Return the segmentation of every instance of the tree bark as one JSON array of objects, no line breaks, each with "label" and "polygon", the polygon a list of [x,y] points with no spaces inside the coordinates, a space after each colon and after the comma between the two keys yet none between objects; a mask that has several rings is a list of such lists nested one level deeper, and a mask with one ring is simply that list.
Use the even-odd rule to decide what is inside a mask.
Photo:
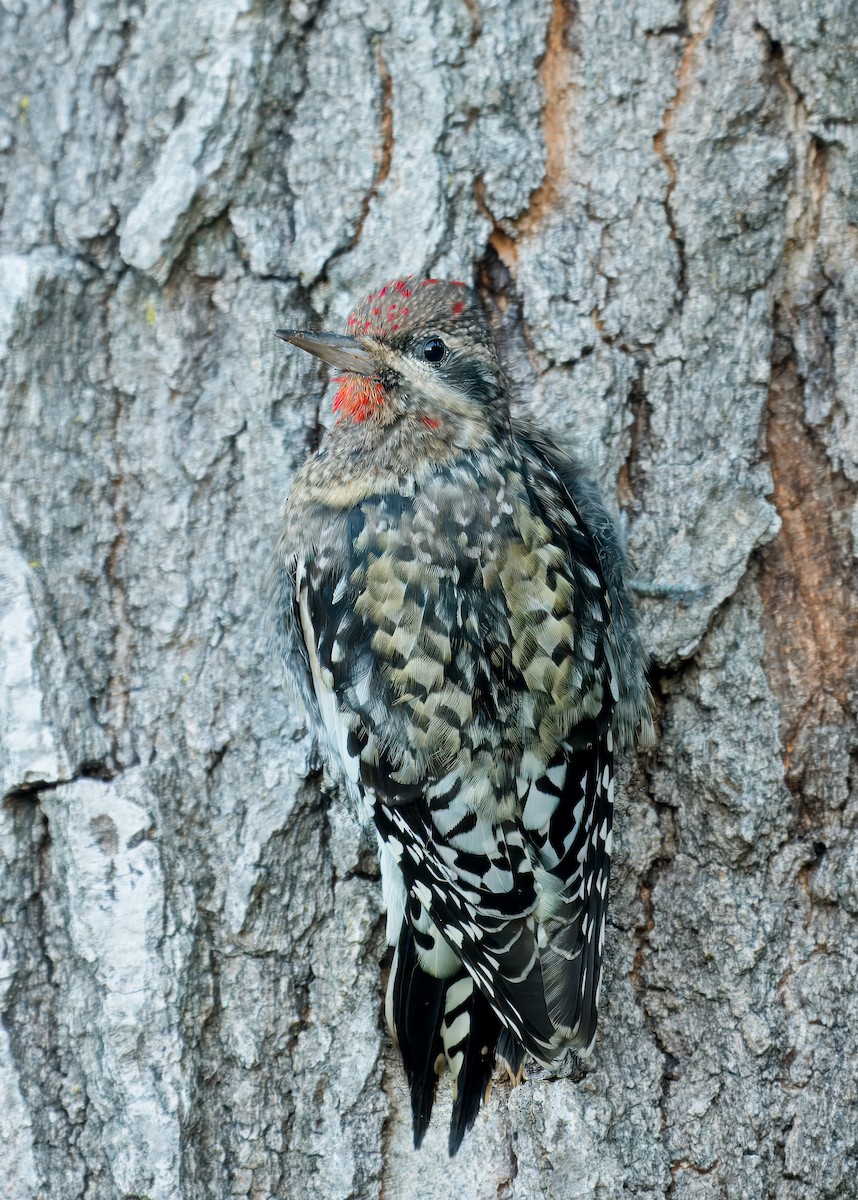
[{"label": "tree bark", "polygon": [[[858,455],[858,16],[855,0],[589,0],[264,2],[195,0],[179,3],[4,1],[0,6],[0,429],[0,863],[0,1195],[20,1200],[359,1198],[802,1200],[858,1197],[858,794],[856,790]],[[623,516],[658,705],[659,747],[625,769],[599,1043],[582,1077],[498,1083],[457,1159],[446,1158],[446,1088],[422,1152],[412,1151],[405,1081],[380,1016],[386,964],[376,864],[365,840],[322,777],[315,752],[265,645],[263,583],[289,481],[327,419],[324,375],[272,337],[278,324],[338,326],[354,297],[388,277],[411,272],[474,280],[494,317],[521,408],[587,460]]]}]

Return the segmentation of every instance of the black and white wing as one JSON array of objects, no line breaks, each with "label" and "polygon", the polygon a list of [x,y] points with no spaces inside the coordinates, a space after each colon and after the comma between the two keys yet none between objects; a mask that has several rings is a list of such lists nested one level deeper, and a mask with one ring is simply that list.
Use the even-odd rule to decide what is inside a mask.
[{"label": "black and white wing", "polygon": [[375,496],[350,513],[342,566],[296,555],[291,562],[290,652],[333,759],[356,794],[364,798],[377,830],[396,955],[387,1012],[410,1076],[417,1142],[428,1124],[439,1062],[448,1064],[456,1089],[450,1150],[455,1150],[477,1111],[491,1075],[497,1045],[515,1073],[526,1050],[548,1065],[572,1049],[586,1054],[595,1034],[610,859],[613,755],[612,713],[617,699],[616,667],[605,633],[612,601],[592,539],[549,465],[499,480],[467,479],[468,462],[423,496]]}]

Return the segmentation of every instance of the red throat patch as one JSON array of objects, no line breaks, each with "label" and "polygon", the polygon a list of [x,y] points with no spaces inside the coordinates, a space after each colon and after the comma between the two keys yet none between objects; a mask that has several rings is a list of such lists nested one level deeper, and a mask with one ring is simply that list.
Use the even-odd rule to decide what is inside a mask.
[{"label": "red throat patch", "polygon": [[340,413],[339,421],[349,419],[357,423],[364,421],[374,410],[382,405],[384,398],[384,389],[379,379],[351,374],[334,377],[334,382],[340,384],[333,401],[333,410]]}]

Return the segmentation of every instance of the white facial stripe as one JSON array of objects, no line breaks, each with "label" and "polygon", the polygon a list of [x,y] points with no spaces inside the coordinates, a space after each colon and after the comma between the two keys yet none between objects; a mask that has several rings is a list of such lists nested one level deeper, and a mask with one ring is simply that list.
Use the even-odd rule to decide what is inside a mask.
[{"label": "white facial stripe", "polygon": [[[380,343],[374,343],[372,349],[375,360],[398,374],[402,380],[406,390],[418,393],[428,408],[436,406],[440,410],[465,418],[474,418],[474,405],[461,392],[449,385],[437,369],[407,353],[394,350]],[[472,345],[467,345],[445,333],[443,339],[450,350],[466,350],[470,358],[482,357]]]}]

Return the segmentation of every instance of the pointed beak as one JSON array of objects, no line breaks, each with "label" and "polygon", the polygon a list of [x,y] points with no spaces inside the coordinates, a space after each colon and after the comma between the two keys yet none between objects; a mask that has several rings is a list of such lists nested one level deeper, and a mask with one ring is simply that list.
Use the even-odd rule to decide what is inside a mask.
[{"label": "pointed beak", "polygon": [[275,331],[278,337],[310,353],[335,368],[359,375],[373,375],[375,370],[368,352],[352,337],[338,334],[284,329]]}]

